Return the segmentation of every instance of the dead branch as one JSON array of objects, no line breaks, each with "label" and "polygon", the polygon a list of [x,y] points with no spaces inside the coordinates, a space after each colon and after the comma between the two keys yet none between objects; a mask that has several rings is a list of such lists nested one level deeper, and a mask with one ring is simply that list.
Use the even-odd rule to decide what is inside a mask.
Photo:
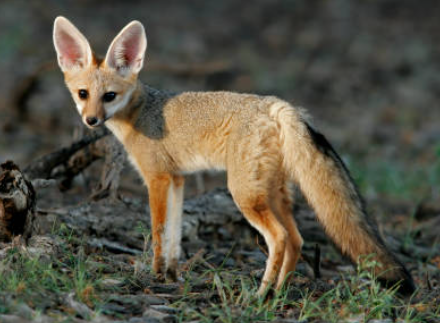
[{"label": "dead branch", "polygon": [[31,180],[33,187],[37,190],[41,188],[58,187],[61,191],[65,191],[71,188],[73,179],[83,171],[95,161],[103,157],[105,153],[101,146],[95,142],[74,154],[70,158],[67,162],[63,164],[63,167],[56,167],[51,174],[51,178],[47,179],[43,178],[38,178]]},{"label": "dead branch", "polygon": [[111,252],[116,253],[122,253],[136,255],[142,254],[142,251],[122,245],[119,243],[102,238],[98,239],[99,238],[93,238],[89,240],[88,241],[88,245],[93,248],[104,249],[102,248],[106,249]]},{"label": "dead branch", "polygon": [[99,143],[101,142],[95,142],[86,147],[88,149],[82,149],[73,155],[67,162],[63,168],[57,170],[57,171],[53,176],[58,179],[59,184],[59,188],[63,191],[70,189],[73,179],[82,172],[88,167],[95,161],[105,156],[105,151]]},{"label": "dead branch", "polygon": [[319,245],[320,244],[315,244],[315,253],[313,270],[315,279],[317,279],[321,278],[320,267],[320,263],[321,251]]},{"label": "dead branch", "polygon": [[[95,131],[94,131],[67,147],[64,147],[54,152],[48,154],[37,159],[30,164],[24,169],[24,172],[30,180],[34,179],[39,178],[47,179],[51,177],[52,170],[57,166],[68,162],[72,155],[79,151],[81,149],[87,146],[110,133],[106,128],[101,128]],[[73,174],[76,171],[72,170]]]}]

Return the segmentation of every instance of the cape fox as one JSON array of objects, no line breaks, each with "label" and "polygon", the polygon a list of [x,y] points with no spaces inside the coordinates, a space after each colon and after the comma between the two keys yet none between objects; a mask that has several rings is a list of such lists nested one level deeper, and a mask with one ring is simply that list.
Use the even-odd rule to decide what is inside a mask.
[{"label": "cape fox", "polygon": [[308,123],[303,111],[276,97],[224,92],[195,92],[173,93],[157,90],[142,84],[137,77],[143,66],[147,42],[143,24],[133,20],[112,41],[104,60],[95,56],[87,40],[71,22],[62,16],[55,19],[53,38],[59,65],[84,123],[92,128],[105,124],[125,147],[131,161],[142,177],[148,187],[154,252],[153,269],[159,275],[169,274],[175,278],[180,254],[181,224],[184,179],[183,174],[200,170],[217,169],[227,170],[227,184],[235,202],[245,217],[263,236],[268,246],[269,254],[259,293],[264,293],[269,286],[281,287],[288,276],[295,268],[303,242],[292,214],[290,183],[296,183],[316,213],[326,232],[345,255],[357,262],[360,256],[372,254],[382,266],[375,269],[381,278],[391,284],[400,282],[401,291],[413,292],[414,284],[408,271],[386,247],[372,220],[367,217],[362,200],[344,164],[324,137]]}]

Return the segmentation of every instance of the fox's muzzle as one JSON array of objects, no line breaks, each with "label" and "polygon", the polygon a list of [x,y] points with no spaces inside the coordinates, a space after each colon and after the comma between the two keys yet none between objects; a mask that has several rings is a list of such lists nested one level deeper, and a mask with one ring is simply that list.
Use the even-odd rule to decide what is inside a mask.
[{"label": "fox's muzzle", "polygon": [[94,116],[86,116],[88,117],[84,117],[83,121],[88,127],[93,128],[97,127],[103,124],[105,120]]}]

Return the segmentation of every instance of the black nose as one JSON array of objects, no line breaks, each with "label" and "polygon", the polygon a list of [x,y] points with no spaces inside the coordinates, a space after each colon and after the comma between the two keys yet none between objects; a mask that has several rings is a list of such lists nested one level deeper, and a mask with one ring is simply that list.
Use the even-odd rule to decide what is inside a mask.
[{"label": "black nose", "polygon": [[93,126],[97,124],[98,123],[98,119],[95,117],[86,117],[86,121],[89,126]]}]

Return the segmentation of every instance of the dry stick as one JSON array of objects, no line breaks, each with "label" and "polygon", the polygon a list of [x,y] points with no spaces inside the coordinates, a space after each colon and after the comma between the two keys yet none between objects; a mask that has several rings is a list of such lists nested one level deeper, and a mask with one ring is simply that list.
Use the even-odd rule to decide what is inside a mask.
[{"label": "dry stick", "polygon": [[320,270],[320,248],[316,246],[318,246],[318,244],[316,244],[315,248],[315,254],[313,258],[307,254],[303,252],[301,255],[301,259],[305,261],[311,268],[313,272],[314,279],[317,279],[321,277]]},{"label": "dry stick", "polygon": [[188,259],[182,267],[182,271],[189,271],[195,263],[202,259],[204,254],[206,253],[206,249],[202,248],[201,248],[190,258]]},{"label": "dry stick", "polygon": [[313,268],[315,279],[321,278],[320,267],[320,257],[321,253],[320,249],[319,244],[315,244],[315,251],[314,264]]},{"label": "dry stick", "polygon": [[431,290],[433,289],[430,281],[429,273],[427,270],[426,275],[426,281],[428,290],[432,291]]},{"label": "dry stick", "polygon": [[53,152],[38,158],[30,164],[24,169],[24,173],[28,176],[29,179],[43,178],[45,179],[49,178],[54,167],[67,162],[73,154],[81,149],[103,137],[108,135],[109,131],[105,128],[101,128],[85,136],[68,147],[65,147]]}]

